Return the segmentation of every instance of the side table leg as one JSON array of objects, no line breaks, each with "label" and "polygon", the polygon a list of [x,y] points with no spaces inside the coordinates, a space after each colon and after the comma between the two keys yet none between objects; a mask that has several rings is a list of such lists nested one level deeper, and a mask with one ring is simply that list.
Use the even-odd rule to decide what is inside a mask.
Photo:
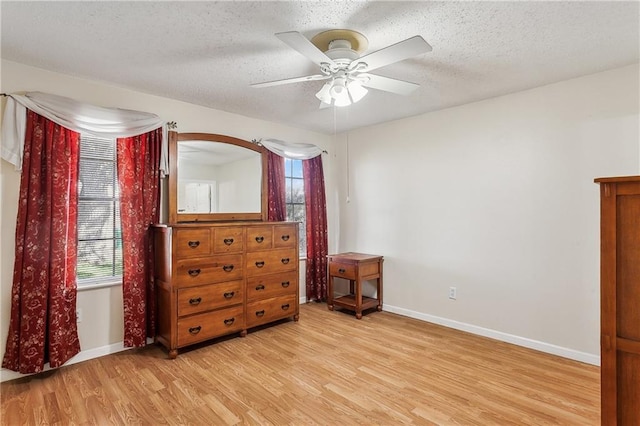
[{"label": "side table leg", "polygon": [[[328,271],[328,277],[327,296],[327,305],[329,310],[332,311],[334,310],[333,299],[333,289],[334,279]],[[328,266],[328,270],[329,270],[329,264]]]}]

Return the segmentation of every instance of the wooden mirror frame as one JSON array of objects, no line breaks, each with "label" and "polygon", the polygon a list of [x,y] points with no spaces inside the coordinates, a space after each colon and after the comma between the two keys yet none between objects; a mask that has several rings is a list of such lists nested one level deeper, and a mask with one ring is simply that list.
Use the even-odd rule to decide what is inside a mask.
[{"label": "wooden mirror frame", "polygon": [[[265,148],[256,144],[230,136],[204,133],[181,133],[169,131],[169,177],[168,184],[169,216],[169,223],[194,222],[246,221],[267,221],[267,154]],[[261,155],[262,170],[261,175],[262,179],[261,188],[261,211],[256,213],[250,212],[226,213],[178,213],[178,152],[178,145],[179,141],[206,141],[230,144],[255,151]]]}]

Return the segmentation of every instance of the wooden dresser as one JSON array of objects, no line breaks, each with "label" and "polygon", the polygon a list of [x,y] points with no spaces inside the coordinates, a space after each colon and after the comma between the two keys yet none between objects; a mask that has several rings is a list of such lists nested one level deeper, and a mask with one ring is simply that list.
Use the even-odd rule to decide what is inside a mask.
[{"label": "wooden dresser", "polygon": [[631,177],[601,178],[595,181],[600,184],[601,200],[601,425],[640,425],[640,175]]},{"label": "wooden dresser", "polygon": [[155,262],[155,273],[157,300],[157,327],[156,340],[168,348],[170,358],[175,358],[180,348],[221,336],[238,332],[241,336],[245,336],[249,328],[290,317],[297,321],[299,317],[299,293],[298,224],[287,222],[232,222],[228,223],[187,223],[154,226]]}]

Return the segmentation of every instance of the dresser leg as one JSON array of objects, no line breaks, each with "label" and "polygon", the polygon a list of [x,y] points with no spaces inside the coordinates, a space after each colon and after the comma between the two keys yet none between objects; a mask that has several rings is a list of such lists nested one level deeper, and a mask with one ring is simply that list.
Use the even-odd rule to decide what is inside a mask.
[{"label": "dresser leg", "polygon": [[382,311],[382,305],[378,305],[377,307],[377,311]]},{"label": "dresser leg", "polygon": [[246,337],[247,335],[247,330],[245,329],[244,331],[243,329],[240,333],[240,337]]},{"label": "dresser leg", "polygon": [[332,304],[328,304],[328,309],[331,311],[335,310],[334,309],[334,305]]},{"label": "dresser leg", "polygon": [[169,359],[176,359],[178,353],[177,349],[171,349],[170,351],[169,349],[168,355]]},{"label": "dresser leg", "polygon": [[358,319],[358,320],[362,318],[362,313],[360,312],[361,313],[356,312],[356,319]]},{"label": "dresser leg", "polygon": [[299,320],[299,314],[295,314],[293,317],[294,322],[298,322]]}]

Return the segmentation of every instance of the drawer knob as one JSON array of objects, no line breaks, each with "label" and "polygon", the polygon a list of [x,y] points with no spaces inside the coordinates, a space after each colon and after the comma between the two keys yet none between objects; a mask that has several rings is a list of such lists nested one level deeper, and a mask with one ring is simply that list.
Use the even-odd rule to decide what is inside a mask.
[{"label": "drawer knob", "polygon": [[265,312],[266,311],[262,310],[260,311],[256,311],[255,314],[257,317],[261,317],[264,316]]},{"label": "drawer knob", "polygon": [[288,310],[290,306],[290,304],[283,304],[282,306],[281,304],[281,309],[284,310]]},{"label": "drawer knob", "polygon": [[226,272],[230,272],[234,269],[234,265],[225,265],[221,268]]},{"label": "drawer knob", "polygon": [[290,236],[288,235],[282,235],[281,238],[283,241],[288,241],[290,238]]},{"label": "drawer knob", "polygon": [[224,244],[229,246],[229,245],[233,244],[234,240],[233,238],[226,238],[223,240]]},{"label": "drawer knob", "polygon": [[198,298],[192,298],[189,300],[189,304],[192,305],[196,305],[200,304],[202,300],[201,297],[196,297]]},{"label": "drawer knob", "polygon": [[342,274],[343,274],[347,271],[346,270],[341,268],[337,270],[339,271],[338,272]]},{"label": "drawer knob", "polygon": [[195,277],[199,275],[201,271],[202,270],[198,268],[196,269],[190,269],[188,270],[188,274],[193,277]]},{"label": "drawer knob", "polygon": [[194,241],[190,241],[188,242],[188,246],[191,248],[196,248],[200,245],[200,241],[196,241],[198,240]]},{"label": "drawer knob", "polygon": [[258,243],[262,243],[264,241],[264,237],[262,236],[257,236],[259,237],[255,237],[256,242]]},{"label": "drawer knob", "polygon": [[266,289],[264,288],[266,287],[262,284],[260,284],[254,288],[258,291]]},{"label": "drawer knob", "polygon": [[224,324],[228,326],[232,325],[235,321],[235,318],[231,318],[223,320]]},{"label": "drawer knob", "polygon": [[194,335],[198,334],[201,330],[202,327],[200,326],[195,326],[197,327],[192,327],[188,329],[189,333],[193,335]]},{"label": "drawer knob", "polygon": [[289,281],[284,281],[286,282],[281,282],[281,286],[284,288],[285,288],[289,287],[290,283]]},{"label": "drawer knob", "polygon": [[258,261],[260,262],[255,262],[256,267],[261,268],[265,265],[265,262],[263,261]]},{"label": "drawer knob", "polygon": [[288,264],[290,261],[290,259],[288,258],[282,258],[281,261],[283,264]]},{"label": "drawer knob", "polygon": [[225,299],[229,299],[233,297],[235,293],[236,292],[230,291],[232,292],[225,292],[223,295]]}]

